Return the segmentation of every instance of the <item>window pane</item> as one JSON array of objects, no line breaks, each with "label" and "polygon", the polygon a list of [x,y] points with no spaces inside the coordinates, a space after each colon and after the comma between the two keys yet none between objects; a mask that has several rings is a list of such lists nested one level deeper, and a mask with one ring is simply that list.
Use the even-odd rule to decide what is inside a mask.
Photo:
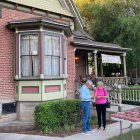
[{"label": "window pane", "polygon": [[22,35],[21,38],[21,55],[29,55],[30,51],[29,50],[29,35]]},{"label": "window pane", "polygon": [[38,35],[30,35],[30,54],[35,55],[39,54],[38,53]]},{"label": "window pane", "polygon": [[52,57],[52,75],[57,76],[61,75],[60,74],[60,58],[58,57]]},{"label": "window pane", "polygon": [[32,68],[31,57],[29,56],[22,56],[21,61],[21,75],[24,76],[32,76]]},{"label": "window pane", "polygon": [[39,76],[40,71],[38,70],[40,70],[39,65],[39,57],[37,56],[32,56],[32,63],[33,67],[32,65],[33,73],[32,71],[33,76]]},{"label": "window pane", "polygon": [[44,59],[44,74],[49,76],[52,75],[52,70],[51,66],[52,64],[51,60],[51,56],[45,56]]},{"label": "window pane", "polygon": [[44,65],[44,75],[49,76],[59,76],[60,74],[60,37],[58,36],[53,36],[45,35],[44,40],[44,56],[45,54],[44,59],[45,59],[44,62],[45,60]]},{"label": "window pane", "polygon": [[60,56],[60,44],[59,39],[60,41],[59,37],[52,37],[52,43],[53,51],[53,55],[58,56]]},{"label": "window pane", "polygon": [[28,35],[21,35],[21,49],[20,47],[21,51],[21,75],[22,77],[26,76],[24,77],[29,76],[39,76],[39,64],[38,49],[38,35],[36,34],[30,34]]},{"label": "window pane", "polygon": [[44,44],[45,55],[52,55],[52,49],[51,36],[45,35]]}]

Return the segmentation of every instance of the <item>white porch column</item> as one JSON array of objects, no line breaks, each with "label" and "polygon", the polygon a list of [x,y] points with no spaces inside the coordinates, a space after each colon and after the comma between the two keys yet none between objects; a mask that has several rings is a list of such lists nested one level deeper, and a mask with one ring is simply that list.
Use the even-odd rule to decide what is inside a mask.
[{"label": "white porch column", "polygon": [[94,55],[94,60],[95,72],[95,78],[99,77],[98,76],[97,61],[97,50],[95,50],[93,51]]},{"label": "white porch column", "polygon": [[126,53],[124,53],[123,56],[123,71],[125,79],[125,83],[127,86],[128,81],[127,80],[127,76],[126,63]]},{"label": "white porch column", "polygon": [[126,53],[124,53],[123,56],[123,67],[124,77],[127,77],[126,64]]}]

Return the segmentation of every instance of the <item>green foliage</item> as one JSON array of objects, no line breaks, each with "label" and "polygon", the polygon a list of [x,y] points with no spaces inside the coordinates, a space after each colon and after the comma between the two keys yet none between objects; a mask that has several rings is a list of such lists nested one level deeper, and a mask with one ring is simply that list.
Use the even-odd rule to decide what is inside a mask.
[{"label": "green foliage", "polygon": [[132,105],[140,106],[140,102],[136,101],[122,101],[123,104],[127,104]]},{"label": "green foliage", "polygon": [[51,133],[53,132],[58,133],[62,131],[62,127],[65,131],[73,131],[74,128],[79,124],[81,120],[80,115],[80,101],[78,100],[59,100],[57,101],[52,101],[43,103],[36,106],[34,114],[34,121],[36,126],[40,127],[44,134],[45,133]]},{"label": "green foliage", "polygon": [[95,40],[109,43],[116,43],[123,47],[132,48],[133,50],[132,52],[128,53],[127,58],[127,68],[129,69],[140,68],[140,17],[140,1],[138,0],[110,0],[104,0],[104,2],[98,3],[93,1],[93,2],[84,4],[80,11],[82,16],[85,21],[87,28],[89,32],[95,39]]}]

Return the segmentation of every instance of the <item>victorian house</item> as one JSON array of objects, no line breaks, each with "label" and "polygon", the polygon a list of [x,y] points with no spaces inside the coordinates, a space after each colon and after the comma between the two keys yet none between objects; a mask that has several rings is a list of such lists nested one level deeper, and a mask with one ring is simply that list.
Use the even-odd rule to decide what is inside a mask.
[{"label": "victorian house", "polygon": [[[32,120],[32,116],[35,107],[38,103],[51,100],[55,100],[75,97],[76,83],[78,82],[82,82],[89,78],[95,81],[98,79],[102,79],[105,83],[116,82],[121,82],[125,84],[127,78],[125,57],[126,53],[129,49],[118,46],[120,45],[97,42],[84,31],[85,25],[73,1],[74,0],[4,0],[0,2],[0,117],[0,121],[11,120]],[[120,71],[120,75],[116,77],[114,74],[113,76],[104,74],[104,65],[102,65],[108,63],[115,63],[119,65]],[[93,63],[94,65],[93,75],[90,77],[88,64],[89,58],[89,54],[93,55],[94,59]]]}]

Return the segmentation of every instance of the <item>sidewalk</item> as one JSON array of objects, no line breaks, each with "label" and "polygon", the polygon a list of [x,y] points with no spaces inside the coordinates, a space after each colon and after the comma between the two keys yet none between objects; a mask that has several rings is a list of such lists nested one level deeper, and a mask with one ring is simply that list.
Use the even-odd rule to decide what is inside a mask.
[{"label": "sidewalk", "polygon": [[[32,135],[14,134],[4,133],[0,133],[0,140],[87,140],[85,139],[92,140],[107,140],[107,139],[112,137],[115,136],[119,135],[120,131],[119,126],[119,122],[116,123],[112,124],[111,124],[107,126],[107,130],[103,131],[104,130],[99,130],[95,129],[95,132],[92,132],[90,136],[89,134],[88,136],[81,133],[66,137],[62,138],[56,137],[40,136]],[[140,125],[133,125],[133,130],[139,128],[140,130]],[[123,127],[126,127],[130,125],[127,123],[123,123]],[[128,131],[127,129],[126,131]]]}]

